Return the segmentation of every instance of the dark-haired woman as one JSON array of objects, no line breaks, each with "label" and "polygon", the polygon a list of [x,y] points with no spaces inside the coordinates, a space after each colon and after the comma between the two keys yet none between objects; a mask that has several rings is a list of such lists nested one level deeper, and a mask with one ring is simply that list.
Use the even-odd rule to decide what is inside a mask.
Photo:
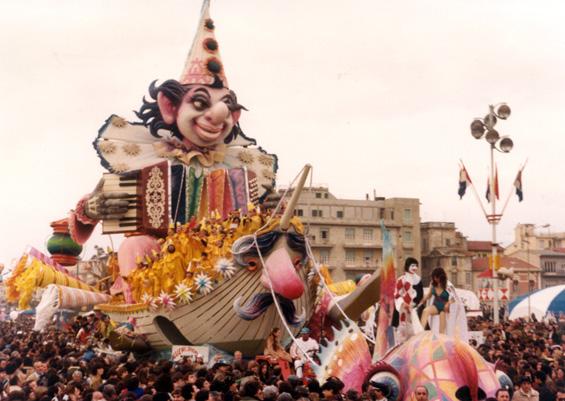
[{"label": "dark-haired woman", "polygon": [[425,328],[429,317],[432,316],[439,315],[440,321],[439,333],[446,334],[446,315],[449,311],[450,300],[450,296],[447,290],[447,276],[445,270],[441,266],[432,271],[431,282],[430,288],[420,303],[423,304],[433,296],[433,300],[432,304],[426,307],[423,312],[421,318],[421,324]]},{"label": "dark-haired woman", "polygon": [[280,343],[281,335],[281,329],[275,326],[271,331],[266,341],[266,345],[264,351],[264,355],[270,357],[275,360],[282,359],[288,362],[292,362],[292,359],[289,353],[285,351],[285,350]]}]

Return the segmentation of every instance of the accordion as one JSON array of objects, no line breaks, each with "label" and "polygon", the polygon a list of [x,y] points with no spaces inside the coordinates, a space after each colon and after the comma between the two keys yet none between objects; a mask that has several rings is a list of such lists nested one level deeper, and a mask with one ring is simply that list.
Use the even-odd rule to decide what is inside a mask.
[{"label": "accordion", "polygon": [[239,210],[246,214],[249,203],[257,204],[259,192],[255,173],[243,168],[221,169],[198,174],[193,167],[181,165],[171,165],[166,161],[142,169],[122,174],[104,173],[103,193],[127,193],[129,204],[127,213],[120,219],[102,221],[102,234],[121,233],[138,233],[163,237],[167,235],[169,227],[174,223],[186,224],[193,219],[201,219],[213,212],[226,219],[231,211]]},{"label": "accordion", "polygon": [[143,233],[162,237],[167,234],[169,226],[169,166],[166,161],[142,169],[121,175],[109,173],[104,174],[103,193],[126,193],[129,203],[127,212],[122,218],[113,220],[103,220],[102,225],[103,234],[120,233]]}]

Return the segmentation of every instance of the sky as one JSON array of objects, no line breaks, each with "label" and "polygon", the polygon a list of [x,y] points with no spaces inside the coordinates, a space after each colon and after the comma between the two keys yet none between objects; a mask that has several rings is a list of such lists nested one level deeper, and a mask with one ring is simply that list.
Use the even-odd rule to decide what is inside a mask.
[{"label": "sky", "polygon": [[[557,1],[477,0],[392,1],[372,0],[212,0],[211,13],[230,86],[237,92],[239,101],[249,109],[240,120],[245,133],[279,158],[278,184],[287,185],[306,162],[313,165],[313,183],[325,185],[339,198],[361,199],[375,190],[378,196],[420,198],[422,221],[450,221],[471,240],[490,240],[490,228],[470,190],[461,201],[457,195],[459,159],[463,160],[483,202],[489,168],[489,144],[470,135],[470,121],[487,113],[488,105],[506,101],[512,110],[511,118],[496,125],[499,132],[512,138],[515,147],[510,154],[497,153],[502,204],[506,200],[519,167],[528,160],[523,176],[524,201],[519,204],[513,195],[497,232],[503,244],[511,243],[517,223],[550,224],[550,232],[565,231],[563,169],[565,113],[565,3]],[[178,78],[193,38],[200,8],[200,0],[97,0],[53,0],[33,1],[3,0],[0,4],[0,194],[0,261],[9,266],[30,245],[42,250],[51,233],[50,222],[64,217],[82,196],[92,190],[104,171],[91,144],[106,118],[115,113],[132,121],[151,80]],[[94,244],[109,246],[110,239],[97,234],[86,244],[83,256],[92,255]]]}]

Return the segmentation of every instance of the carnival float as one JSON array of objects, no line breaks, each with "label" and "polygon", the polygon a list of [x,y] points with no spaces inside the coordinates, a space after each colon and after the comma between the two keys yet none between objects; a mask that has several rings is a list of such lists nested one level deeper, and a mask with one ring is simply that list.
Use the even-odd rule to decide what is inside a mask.
[{"label": "carnival float", "polygon": [[[250,357],[262,353],[266,338],[273,327],[285,327],[285,342],[292,341],[306,323],[327,331],[329,339],[320,352],[320,362],[311,362],[321,381],[333,375],[342,378],[348,388],[360,388],[364,382],[383,382],[392,389],[388,400],[407,400],[416,384],[429,385],[431,399],[476,401],[492,395],[501,385],[500,374],[460,338],[425,332],[412,336],[399,347],[390,341],[396,277],[390,240],[385,240],[385,265],[358,283],[332,283],[327,270],[313,259],[306,228],[292,212],[311,170],[307,164],[297,176],[292,189],[278,196],[273,191],[278,164],[277,156],[266,151],[242,131],[239,123],[243,107],[228,82],[215,34],[215,24],[209,13],[209,0],[204,1],[195,39],[178,80],[154,81],[136,114],[140,121],[130,122],[117,115],[109,116],[92,143],[106,172],[94,190],[79,200],[67,219],[55,222],[50,257],[32,248],[23,255],[7,282],[7,300],[27,309],[32,295],[39,288],[45,289],[37,309],[36,330],[42,330],[56,309],[92,307],[110,316],[115,323],[128,323],[132,349],[161,349],[177,345],[210,345],[229,353],[239,350]],[[98,223],[105,234],[125,233],[119,250],[108,254],[107,275],[95,285],[87,284],[64,266],[71,266]],[[377,334],[369,336],[356,326],[358,319],[379,301]],[[115,347],[127,348],[122,335],[113,335]],[[374,343],[373,355],[368,351],[370,342]]]}]

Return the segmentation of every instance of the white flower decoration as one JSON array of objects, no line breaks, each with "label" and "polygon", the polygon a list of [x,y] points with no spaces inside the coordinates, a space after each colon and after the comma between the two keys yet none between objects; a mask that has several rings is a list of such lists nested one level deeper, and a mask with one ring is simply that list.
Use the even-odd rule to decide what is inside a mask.
[{"label": "white flower decoration", "polygon": [[205,295],[209,293],[213,290],[212,282],[210,278],[207,274],[203,273],[199,273],[195,278],[195,284],[197,288],[200,293]]},{"label": "white flower decoration", "polygon": [[236,269],[233,263],[229,260],[225,258],[221,258],[216,262],[215,269],[215,270],[225,278],[230,278],[235,274],[236,270]]},{"label": "white flower decoration", "polygon": [[150,305],[153,301],[153,297],[147,293],[144,293],[141,299],[141,302],[145,304]]},{"label": "white flower decoration", "polygon": [[176,285],[175,290],[175,295],[177,299],[181,303],[186,304],[192,301],[192,293],[190,289],[187,285],[183,283],[180,283]]},{"label": "white flower decoration", "polygon": [[168,311],[172,311],[177,306],[170,295],[162,291],[160,294],[159,298],[159,302],[164,309]]}]

